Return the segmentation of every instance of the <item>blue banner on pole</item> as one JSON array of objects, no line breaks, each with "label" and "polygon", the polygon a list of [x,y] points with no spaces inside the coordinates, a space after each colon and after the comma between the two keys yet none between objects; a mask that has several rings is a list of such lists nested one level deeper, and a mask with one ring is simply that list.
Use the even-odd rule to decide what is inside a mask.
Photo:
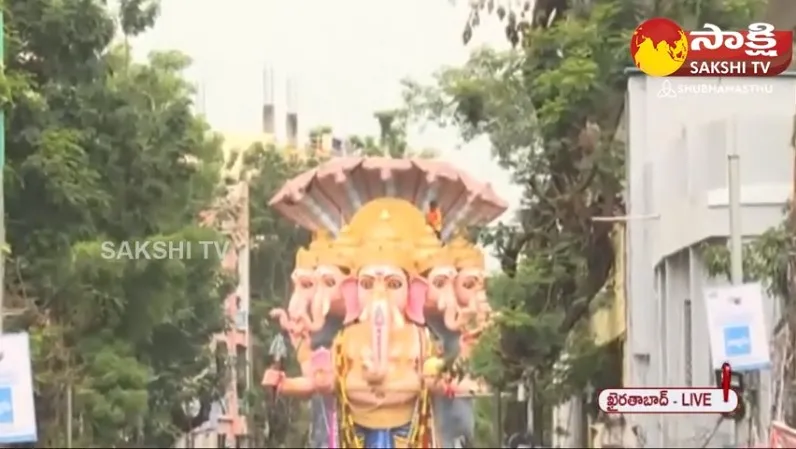
[{"label": "blue banner on pole", "polygon": [[769,336],[765,323],[763,308],[763,289],[759,283],[707,289],[705,293],[712,364],[714,369],[720,369],[725,362],[731,364],[733,371],[748,371],[769,368],[771,364],[769,350]]},{"label": "blue banner on pole", "polygon": [[747,325],[736,325],[734,326],[728,326],[724,328],[724,334],[725,354],[730,357],[745,357],[752,354],[751,336],[750,327]]},{"label": "blue banner on pole", "polygon": [[0,445],[19,443],[32,443],[37,441],[37,430],[30,355],[29,338],[28,333],[11,333],[0,336],[0,390]]}]

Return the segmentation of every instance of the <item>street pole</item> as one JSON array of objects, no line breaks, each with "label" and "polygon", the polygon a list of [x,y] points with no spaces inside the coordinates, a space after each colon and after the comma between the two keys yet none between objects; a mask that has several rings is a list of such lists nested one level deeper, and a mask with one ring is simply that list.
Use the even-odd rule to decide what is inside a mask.
[{"label": "street pole", "polygon": [[[4,176],[3,176],[5,161],[5,118],[4,109],[0,107],[0,246],[0,277],[0,336],[2,336],[4,329],[4,317],[5,271],[6,232],[5,225]],[[0,9],[0,74],[4,73],[4,67],[5,63],[4,54],[4,11]],[[3,351],[0,351],[1,356]]]},{"label": "street pole", "polygon": [[[735,138],[734,120],[728,120],[727,133],[729,150],[728,155],[728,196],[730,247],[731,277],[731,283],[736,286],[743,284],[742,233],[740,224],[741,220],[741,200],[740,159]],[[738,448],[741,424],[738,420],[734,420],[731,445]],[[753,438],[750,433],[749,438]]]},{"label": "street pole", "polygon": [[503,436],[503,431],[502,424],[503,426],[502,410],[502,392],[501,388],[495,388],[494,397],[495,407],[494,424],[494,428],[496,440],[496,448],[504,447]]},{"label": "street pole", "polygon": [[73,389],[71,379],[67,386],[66,397],[67,419],[66,440],[66,445],[68,449],[72,449],[73,437]]},{"label": "street pole", "polygon": [[[5,162],[5,117],[4,110],[0,108],[0,246],[0,278],[0,335],[2,335],[4,328],[4,295],[5,291],[4,284],[5,255],[6,245],[5,213],[4,194],[4,179],[3,174]],[[0,10],[0,70],[4,72],[4,13]]]}]

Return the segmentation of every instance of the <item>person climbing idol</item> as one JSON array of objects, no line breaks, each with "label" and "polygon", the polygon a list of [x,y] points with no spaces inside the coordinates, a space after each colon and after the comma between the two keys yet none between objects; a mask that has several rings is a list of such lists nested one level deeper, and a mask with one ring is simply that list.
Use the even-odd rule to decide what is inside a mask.
[{"label": "person climbing idol", "polygon": [[429,207],[428,211],[426,215],[426,219],[428,224],[436,233],[437,237],[441,239],[442,221],[442,214],[439,208],[438,204],[436,200],[432,199],[429,203]]}]

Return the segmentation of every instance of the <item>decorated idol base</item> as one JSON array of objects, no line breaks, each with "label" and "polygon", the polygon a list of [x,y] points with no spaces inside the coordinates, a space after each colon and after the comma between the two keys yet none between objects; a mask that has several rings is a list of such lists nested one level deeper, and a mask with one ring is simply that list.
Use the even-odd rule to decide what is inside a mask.
[{"label": "decorated idol base", "polygon": [[[304,211],[296,203],[307,199],[296,192],[298,181],[291,181],[286,188],[293,189],[292,205],[283,204],[282,211],[290,209],[292,219],[316,231],[310,247],[299,250],[292,278],[295,287],[286,308],[271,312],[290,339],[302,368],[299,376],[289,376],[274,367],[265,372],[262,384],[280,394],[310,398],[316,423],[323,423],[323,432],[314,431],[313,447],[358,448],[413,448],[454,447],[455,441],[472,437],[474,423],[472,397],[485,393],[483,383],[469,377],[455,378],[444,369],[445,361],[465,360],[490,320],[491,310],[484,290],[484,254],[462,236],[450,235],[444,243],[426,223],[423,209],[409,193],[443,183],[414,166],[414,187],[399,180],[392,185],[393,195],[373,198],[357,208],[351,204],[336,208],[338,217],[307,205]],[[501,204],[474,193],[469,196],[470,213],[460,205],[457,225],[473,224],[461,218],[480,216],[476,201],[491,205],[480,209],[481,221],[501,210]],[[483,184],[461,182],[449,176],[449,188],[460,190],[467,201],[469,188],[484,192]],[[333,187],[345,188],[345,182],[327,185],[326,197],[334,196]],[[276,204],[291,195],[276,196]],[[343,180],[358,174],[347,172]],[[443,213],[450,214],[453,201]],[[322,176],[317,187],[323,188]]]}]

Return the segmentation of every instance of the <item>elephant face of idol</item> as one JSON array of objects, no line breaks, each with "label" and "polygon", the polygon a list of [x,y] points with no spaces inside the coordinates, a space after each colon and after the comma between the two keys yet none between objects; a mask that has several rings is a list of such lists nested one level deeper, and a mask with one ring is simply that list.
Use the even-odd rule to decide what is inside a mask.
[{"label": "elephant face of idol", "polygon": [[287,332],[294,343],[302,338],[307,331],[308,325],[310,320],[308,312],[309,306],[315,294],[317,285],[315,273],[313,269],[303,268],[298,268],[293,271],[291,277],[293,288],[293,292],[289,300],[287,310],[283,309],[276,309],[271,312],[271,317],[277,319],[281,328]]},{"label": "elephant face of idol", "polygon": [[315,277],[317,284],[310,306],[310,315],[309,330],[312,332],[317,332],[321,330],[326,323],[327,315],[332,314],[332,315],[342,317],[345,312],[345,303],[343,297],[342,288],[344,281],[350,277],[344,270],[337,266],[331,265],[319,265],[315,271]]},{"label": "elephant face of idol", "polygon": [[469,331],[468,335],[473,338],[480,334],[490,323],[492,316],[492,309],[488,301],[486,293],[484,270],[477,268],[464,268],[459,271],[455,281],[455,288],[457,299],[460,305],[470,311],[470,315],[475,318],[476,325],[475,329]]},{"label": "elephant face of idol", "polygon": [[386,265],[368,265],[360,269],[357,276],[347,278],[343,281],[342,292],[345,303],[345,314],[344,324],[350,324],[357,320],[362,321],[376,319],[380,316],[399,326],[403,326],[405,318],[418,325],[425,324],[423,309],[427,297],[428,287],[425,281],[419,278],[407,276],[406,272],[398,266]]},{"label": "elephant face of idol", "polygon": [[455,291],[458,302],[462,307],[466,307],[475,310],[480,301],[486,301],[486,297],[483,270],[470,268],[464,268],[459,271],[455,280]]},{"label": "elephant face of idol", "polygon": [[445,327],[457,333],[472,315],[467,305],[460,303],[456,295],[455,284],[457,274],[457,270],[452,266],[439,266],[431,269],[427,275],[428,289],[428,299],[426,305],[426,309],[427,313],[442,313],[442,315]]}]

